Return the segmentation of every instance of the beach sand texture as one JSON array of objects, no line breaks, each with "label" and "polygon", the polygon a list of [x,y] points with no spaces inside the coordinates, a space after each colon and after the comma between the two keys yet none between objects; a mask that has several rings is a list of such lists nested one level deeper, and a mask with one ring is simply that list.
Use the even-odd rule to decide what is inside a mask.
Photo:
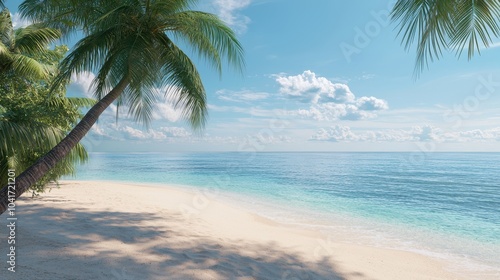
[{"label": "beach sand texture", "polygon": [[[59,189],[55,189],[32,201],[28,197],[17,200],[17,264],[15,273],[7,272],[6,264],[2,264],[1,279],[236,279],[240,280],[261,279],[463,279],[446,269],[445,264],[436,259],[410,252],[339,243],[313,231],[286,226],[256,215],[216,199],[202,199],[193,192],[181,190],[175,187],[146,186],[122,183],[83,181],[64,181]],[[5,241],[5,231],[0,231]]]}]

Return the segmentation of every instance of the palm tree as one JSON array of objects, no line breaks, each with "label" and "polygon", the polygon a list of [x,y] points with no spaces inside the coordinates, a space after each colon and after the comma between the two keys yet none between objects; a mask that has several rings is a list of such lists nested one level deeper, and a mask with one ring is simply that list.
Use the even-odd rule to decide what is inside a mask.
[{"label": "palm tree", "polygon": [[[204,126],[207,112],[205,91],[200,76],[191,60],[173,40],[177,39],[188,44],[201,56],[207,59],[220,73],[222,65],[222,58],[226,57],[229,64],[241,69],[243,62],[242,48],[233,31],[214,15],[188,9],[193,0],[91,0],[85,1],[27,0],[19,7],[23,14],[36,20],[52,23],[66,31],[76,30],[76,26],[82,27],[85,37],[76,44],[73,50],[63,61],[60,66],[61,73],[57,76],[55,86],[68,80],[72,74],[84,71],[94,71],[98,74],[93,82],[96,96],[99,100],[88,112],[69,134],[66,138],[33,165],[16,178],[16,198],[23,193],[68,153],[84,136],[91,128],[103,111],[117,99],[119,104],[128,105],[130,114],[137,120],[147,123],[151,118],[153,105],[158,94],[158,89],[167,89],[162,93],[175,99],[177,108],[182,108],[184,117],[188,119],[193,128],[198,129]],[[8,189],[6,185],[0,192],[0,214],[5,211],[8,201]]]},{"label": "palm tree", "polygon": [[[13,71],[0,73],[0,184],[5,185],[8,181],[8,169],[14,169],[19,172],[24,170],[30,166],[42,155],[54,147],[57,143],[61,141],[82,116],[80,109],[84,107],[89,108],[96,102],[92,99],[84,98],[66,97],[66,84],[49,93],[51,79],[55,78],[55,73],[50,73],[50,77],[43,79],[26,78],[18,75]],[[42,192],[47,183],[57,181],[62,175],[75,174],[75,163],[80,163],[86,161],[87,153],[83,145],[79,144],[69,152],[69,154],[31,188],[33,193]],[[58,46],[53,49],[45,51],[33,57],[40,63],[56,65],[61,61],[68,49],[64,46]]]},{"label": "palm tree", "polygon": [[500,1],[494,0],[398,0],[392,11],[392,20],[399,22],[399,31],[398,36],[402,36],[402,42],[408,50],[416,41],[417,47],[417,53],[415,73],[418,76],[424,68],[428,66],[429,61],[440,58],[444,50],[454,50],[459,57],[466,49],[470,60],[475,53],[479,53],[482,45],[489,47],[492,43],[492,37],[500,37]]},{"label": "palm tree", "polygon": [[48,45],[54,42],[61,37],[61,32],[56,29],[43,26],[39,24],[33,24],[23,28],[18,28],[14,30],[9,9],[3,9],[0,13],[0,73],[4,73],[8,71],[13,71],[15,75],[30,78],[46,78],[51,71],[51,65],[45,64],[34,58],[37,57],[50,56],[52,53],[48,50]]},{"label": "palm tree", "polygon": [[[25,170],[41,155],[47,152],[65,137],[67,132],[66,123],[76,121],[79,115],[79,108],[88,107],[94,103],[92,99],[80,98],[69,98],[64,96],[54,95],[46,99],[46,89],[40,89],[32,88],[36,95],[36,102],[25,93],[13,92],[0,96],[0,184],[8,184],[8,170],[13,169],[19,171]],[[43,192],[47,183],[57,181],[61,176],[75,173],[75,163],[84,163],[87,159],[87,153],[83,145],[78,144],[54,168],[34,184],[31,188],[33,194]],[[60,119],[53,120],[54,115],[60,116]]]},{"label": "palm tree", "polygon": [[[23,28],[14,29],[9,10],[5,9],[0,12],[0,184],[5,185],[7,181],[8,169],[14,168],[19,171],[26,169],[36,160],[35,156],[48,151],[62,140],[71,127],[79,118],[78,108],[93,104],[91,100],[82,98],[67,98],[63,95],[65,91],[62,87],[47,98],[48,89],[47,81],[54,78],[56,66],[62,59],[67,47],[58,47],[49,50],[49,45],[55,42],[62,34],[59,30],[43,26],[39,24],[33,24]],[[41,180],[37,181],[32,190],[42,191],[45,184],[58,178],[62,175],[74,173],[74,163],[86,161],[87,155],[82,145],[77,145],[55,168]],[[53,120],[54,115],[61,116],[58,120]]]}]

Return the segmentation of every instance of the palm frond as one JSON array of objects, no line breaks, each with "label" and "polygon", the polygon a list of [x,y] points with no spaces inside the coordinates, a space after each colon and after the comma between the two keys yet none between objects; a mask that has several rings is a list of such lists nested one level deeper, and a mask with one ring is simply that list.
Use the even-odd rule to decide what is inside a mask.
[{"label": "palm frond", "polygon": [[23,76],[27,78],[33,78],[42,79],[47,77],[50,72],[54,72],[55,68],[43,62],[44,58],[49,60],[53,54],[48,48],[48,45],[56,40],[60,37],[60,31],[44,27],[38,24],[30,25],[24,28],[19,28],[14,30],[9,10],[5,8],[0,14],[0,63],[1,67],[0,72],[5,73],[12,70],[16,75]]},{"label": "palm frond", "polygon": [[97,101],[96,100],[91,98],[73,97],[68,97],[63,99],[64,100],[68,102],[73,106],[77,107],[78,108],[89,108],[93,106],[94,106]]},{"label": "palm frond", "polygon": [[49,65],[45,65],[32,58],[25,55],[19,54],[12,54],[12,70],[17,74],[21,76],[33,77],[40,78],[46,78],[49,73],[52,69]]},{"label": "palm frond", "polygon": [[55,146],[65,135],[65,133],[59,129],[39,123],[27,124],[20,124],[7,121],[0,121],[0,158],[6,157],[13,154],[20,153],[26,153],[34,147],[48,150]]},{"label": "palm frond", "polygon": [[475,1],[461,1],[456,5],[455,10],[452,16],[455,23],[451,42],[451,46],[456,49],[458,57],[467,48],[468,58],[471,59],[476,52],[480,54],[481,45],[488,47],[493,41],[492,36],[497,37],[500,35],[500,28],[499,24],[500,14],[500,2],[496,1],[477,0]]},{"label": "palm frond", "polygon": [[[98,70],[102,62],[108,60],[108,50],[112,44],[117,29],[112,28],[86,36],[76,43],[72,52],[61,62],[59,67],[60,73],[54,81],[52,88],[54,89],[70,80],[73,74],[79,73],[87,71],[92,72]],[[108,87],[103,87],[99,88],[96,94],[100,99],[99,90],[109,89],[112,86]],[[102,84],[106,84],[105,80],[101,80]]]},{"label": "palm frond", "polygon": [[16,47],[21,53],[34,54],[44,52],[48,50],[48,45],[54,42],[61,37],[61,33],[59,30],[51,28],[44,27],[40,25],[30,25],[24,28],[20,28],[16,29],[15,33],[16,43]]},{"label": "palm frond", "polygon": [[12,47],[12,43],[13,33],[14,32],[10,11],[7,9],[3,9],[0,13],[0,40],[6,47],[10,48]]},{"label": "palm frond", "polygon": [[469,60],[481,48],[481,44],[488,47],[492,40],[492,35],[498,37],[500,33],[499,23],[500,15],[500,3],[495,0],[469,0],[465,1],[459,0],[442,1],[436,0],[398,0],[393,8],[391,16],[393,21],[398,22],[398,36],[402,37],[402,43],[408,51],[413,44],[417,44],[417,54],[415,68],[415,76],[418,76],[433,60],[441,58],[444,50],[456,50],[459,57],[464,49],[468,49]]},{"label": "palm frond", "polygon": [[196,0],[157,0],[152,3],[150,3],[149,7],[149,11],[153,14],[157,14],[158,12],[163,13],[174,13],[184,11],[192,7],[200,1]]},{"label": "palm frond", "polygon": [[184,39],[197,51],[200,56],[209,60],[216,68],[220,73],[222,66],[221,57],[226,57],[230,66],[234,66],[240,73],[244,67],[243,50],[236,37],[235,33],[216,16],[212,14],[195,11],[185,11],[165,16],[165,29],[173,33],[177,39]]},{"label": "palm frond", "polygon": [[[129,40],[133,41],[129,46],[128,55],[129,65],[128,72],[130,79],[130,83],[123,100],[124,104],[128,105],[129,110],[128,114],[134,117],[135,120],[140,122],[148,127],[152,118],[154,105],[158,100],[158,95],[155,89],[163,73],[161,71],[162,61],[160,60],[161,50],[158,45],[149,41],[152,38],[146,39],[145,37],[139,36],[138,38],[130,37]],[[119,74],[120,69],[114,67],[116,74]]]},{"label": "palm frond", "polygon": [[49,27],[57,29],[61,31],[63,35],[63,39],[69,39],[71,34],[91,24],[98,18],[101,10],[105,10],[109,7],[116,7],[118,1],[110,0],[88,0],[84,1],[76,0],[24,0],[19,6],[19,11],[21,16],[35,22],[42,22]]},{"label": "palm frond", "polygon": [[206,100],[206,93],[200,76],[193,63],[185,53],[169,40],[168,36],[163,36],[162,40],[164,51],[161,58],[164,63],[162,71],[164,74],[162,81],[162,86],[166,88],[165,95],[170,95],[171,99],[176,100],[175,104],[177,108],[182,108],[184,117],[188,118],[192,127],[196,129],[203,128],[205,124],[207,115]]},{"label": "palm frond", "polygon": [[8,47],[6,46],[1,42],[0,43],[0,59],[9,60],[11,59],[10,55],[10,51]]}]

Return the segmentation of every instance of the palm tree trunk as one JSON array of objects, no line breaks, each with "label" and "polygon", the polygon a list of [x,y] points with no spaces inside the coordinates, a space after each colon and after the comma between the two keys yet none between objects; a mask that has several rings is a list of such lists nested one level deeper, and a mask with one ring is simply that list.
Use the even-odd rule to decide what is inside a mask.
[{"label": "palm tree trunk", "polygon": [[[38,160],[30,167],[15,178],[15,195],[16,199],[26,191],[47,172],[51,169],[68,154],[71,149],[84,137],[95,123],[104,110],[110,106],[113,101],[117,99],[129,84],[129,77],[124,77],[108,94],[92,107],[82,119],[66,137],[51,150]],[[8,190],[8,186],[4,186],[0,191],[0,215],[7,210],[7,207],[9,203]]]}]

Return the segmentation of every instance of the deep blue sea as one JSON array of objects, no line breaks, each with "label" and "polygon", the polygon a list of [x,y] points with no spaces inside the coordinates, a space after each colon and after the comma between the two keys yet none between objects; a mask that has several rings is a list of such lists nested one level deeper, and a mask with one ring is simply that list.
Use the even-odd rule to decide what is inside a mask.
[{"label": "deep blue sea", "polygon": [[500,273],[500,153],[254,153],[142,153],[126,154],[92,153],[88,163],[78,168],[76,180],[102,180],[179,185],[186,188],[215,191],[222,198],[231,200],[260,214],[279,221],[306,227],[313,227],[345,242],[363,243],[384,247],[393,247],[453,260],[458,267],[483,273]]}]

